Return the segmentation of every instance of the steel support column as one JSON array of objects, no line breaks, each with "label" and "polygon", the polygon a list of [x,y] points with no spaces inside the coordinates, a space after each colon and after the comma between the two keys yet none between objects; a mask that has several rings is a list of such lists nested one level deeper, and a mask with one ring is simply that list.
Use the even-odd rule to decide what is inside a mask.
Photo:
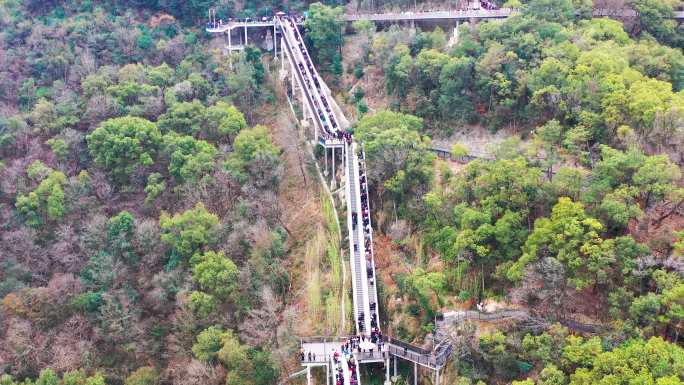
[{"label": "steel support column", "polygon": [[232,51],[231,33],[233,31],[230,29],[229,28],[227,32],[228,36],[228,38],[229,56]]},{"label": "steel support column", "polygon": [[418,377],[418,364],[414,362],[414,368],[413,373],[414,373],[413,377],[414,382],[413,380],[414,385],[417,385]]},{"label": "steel support column", "polygon": [[397,357],[395,356],[393,356],[393,369],[394,376],[397,376],[398,373],[397,368]]},{"label": "steel support column", "polygon": [[[283,46],[284,44],[282,36],[281,38],[281,70],[284,70],[285,63],[285,59]],[[275,39],[274,40],[275,42]]]},{"label": "steel support column", "polygon": [[385,384],[391,384],[390,375],[390,364],[389,359],[388,357],[385,361],[386,371],[386,377]]}]

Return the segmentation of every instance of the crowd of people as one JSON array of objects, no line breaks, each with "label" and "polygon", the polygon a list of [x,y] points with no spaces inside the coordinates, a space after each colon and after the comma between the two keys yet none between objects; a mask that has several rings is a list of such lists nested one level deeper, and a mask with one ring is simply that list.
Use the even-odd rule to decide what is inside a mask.
[{"label": "crowd of people", "polygon": [[342,354],[336,351],[333,354],[333,365],[334,363],[336,385],[344,385],[344,370],[342,366],[342,360],[346,361],[347,367],[349,371],[349,384],[354,385],[358,384],[358,377],[357,366],[352,353],[343,351]]},{"label": "crowd of people", "polygon": [[[341,346],[339,351],[333,352],[333,360],[335,364],[336,385],[341,385],[345,382],[341,362],[345,361],[349,370],[350,385],[358,383],[356,367],[356,362],[353,358],[353,353],[370,353],[382,351],[384,344],[383,336],[379,328],[377,310],[377,304],[372,297],[373,302],[370,303],[370,322],[371,328],[370,335],[365,334],[365,315],[363,311],[359,312],[357,321],[360,335],[351,337]],[[321,84],[305,47],[300,33],[292,17],[283,17],[288,22],[301,53],[303,61],[296,64],[307,88],[320,99],[314,97],[313,102],[317,114],[323,125],[325,137],[344,140],[351,145],[352,139],[352,133],[341,129],[338,125],[329,103],[321,89]],[[360,217],[364,235],[363,239],[364,253],[368,283],[371,287],[375,285],[375,275],[374,271],[368,191],[367,180],[364,162],[360,159],[358,164],[359,170],[359,180],[361,195],[361,202],[360,213],[352,211],[352,226],[355,231]],[[302,352],[300,353],[302,361],[315,362],[315,354]],[[358,250],[358,244],[354,248]],[[326,122],[331,122],[329,126]]]},{"label": "crowd of people", "polygon": [[[357,362],[354,357],[354,353],[361,354],[379,352],[383,352],[384,340],[382,334],[378,328],[374,328],[369,337],[362,334],[349,337],[339,348],[334,350],[328,358],[332,358],[335,381],[335,385],[344,385],[345,379],[343,362],[346,363],[346,367],[349,372],[349,385],[358,384],[358,379]],[[316,354],[312,352],[306,352],[302,349],[300,352],[300,360],[304,363],[312,363],[316,362]],[[318,356],[323,363],[326,358]]]},{"label": "crowd of people", "polygon": [[304,63],[298,62],[297,64],[301,75],[304,80],[306,86],[313,94],[319,96],[313,98],[313,104],[319,119],[323,125],[324,135],[327,139],[343,139],[351,144],[351,133],[346,131],[340,130],[336,119],[332,111],[330,104],[325,95],[321,90],[321,84],[304,43],[300,32],[296,24],[297,20],[295,17],[283,17],[289,24],[303,59]]}]

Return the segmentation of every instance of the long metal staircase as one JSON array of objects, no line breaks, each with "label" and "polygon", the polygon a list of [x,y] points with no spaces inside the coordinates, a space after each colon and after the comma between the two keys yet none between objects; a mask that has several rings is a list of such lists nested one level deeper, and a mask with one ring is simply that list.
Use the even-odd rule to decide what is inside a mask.
[{"label": "long metal staircase", "polygon": [[[439,378],[439,369],[444,363],[447,355],[442,345],[439,352],[430,352],[383,336],[380,332],[379,301],[376,288],[377,284],[373,245],[373,236],[365,155],[361,146],[356,143],[352,134],[341,127],[340,122],[347,122],[329,94],[329,90],[314,67],[296,21],[282,14],[273,18],[271,24],[261,23],[273,27],[274,43],[276,43],[278,31],[281,36],[280,52],[283,71],[287,60],[293,98],[301,94],[301,110],[305,121],[313,123],[315,141],[328,149],[341,149],[342,153],[347,211],[347,221],[354,318],[356,336],[363,337],[374,345],[375,349],[347,349],[348,356],[334,362],[334,352],[341,353],[345,342],[314,341],[302,342],[302,350],[316,353],[314,360],[302,360],[302,365],[307,366],[307,378],[311,379],[310,370],[312,366],[327,366],[328,379],[336,380],[338,371],[342,371],[340,379],[344,385],[360,385],[358,367],[361,362],[386,362],[388,379],[390,354],[437,371],[436,382]],[[207,28],[208,32],[222,32],[222,28]],[[243,23],[246,33],[247,23]],[[347,358],[353,368],[348,365]]]}]

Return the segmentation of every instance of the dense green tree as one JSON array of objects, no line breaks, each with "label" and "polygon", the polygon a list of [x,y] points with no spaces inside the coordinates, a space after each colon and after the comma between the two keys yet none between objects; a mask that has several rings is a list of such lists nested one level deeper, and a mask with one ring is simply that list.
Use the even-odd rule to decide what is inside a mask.
[{"label": "dense green tree", "polygon": [[192,255],[215,242],[217,228],[219,221],[217,216],[207,211],[202,203],[198,203],[195,207],[182,213],[176,214],[172,217],[163,211],[159,219],[159,224],[161,231],[161,239],[171,247],[174,253],[181,257],[190,258]]},{"label": "dense green tree", "polygon": [[331,72],[337,75],[342,73],[334,71],[333,60],[340,52],[343,40],[342,35],[342,29],[344,25],[343,15],[344,11],[344,7],[329,7],[320,3],[312,3],[309,8],[309,13],[304,25],[307,31],[306,38],[312,43],[314,56],[317,62],[325,68],[329,68]]},{"label": "dense green tree", "polygon": [[128,211],[123,211],[109,219],[107,226],[107,237],[108,247],[110,251],[115,257],[119,258],[128,263],[134,263],[137,261],[137,257],[134,253],[132,244],[135,231],[135,218]]},{"label": "dense green tree", "polygon": [[450,58],[448,62],[442,67],[439,77],[439,95],[438,104],[442,118],[451,119],[463,122],[470,122],[473,118],[473,108],[472,99],[468,92],[472,82],[472,73],[474,64],[472,58]]},{"label": "dense green tree", "polygon": [[231,142],[239,132],[247,127],[247,124],[244,115],[235,107],[224,102],[220,101],[213,106],[207,108],[205,114],[204,132],[209,139],[213,140]]},{"label": "dense green tree", "polygon": [[78,123],[79,118],[74,111],[70,111],[67,104],[57,106],[52,102],[45,99],[40,99],[36,104],[29,117],[29,119],[37,131],[42,133],[53,134],[58,133],[66,127],[72,127]]},{"label": "dense green tree", "polygon": [[99,127],[86,137],[91,155],[96,163],[106,168],[116,181],[125,182],[136,167],[148,167],[153,164],[162,143],[162,135],[155,124],[142,118],[128,117],[111,119],[104,122]]},{"label": "dense green tree", "polygon": [[192,351],[196,358],[202,361],[212,361],[216,359],[217,355],[222,348],[224,338],[228,334],[219,326],[211,326],[199,333],[196,343],[192,347]]},{"label": "dense green tree", "polygon": [[174,134],[167,134],[163,138],[165,148],[164,151],[169,157],[169,164],[168,169],[170,174],[176,178],[179,182],[189,182],[193,183],[201,179],[207,174],[211,173],[214,168],[217,151],[215,147],[209,143],[203,140],[198,140],[190,136],[181,136]]},{"label": "dense green tree", "polygon": [[148,366],[144,366],[139,368],[134,371],[126,378],[125,385],[158,385],[160,382],[160,376],[156,369],[152,367]]},{"label": "dense green tree", "polygon": [[358,138],[363,142],[363,146],[369,166],[366,171],[370,180],[379,188],[390,193],[395,202],[399,205],[407,205],[405,198],[412,191],[425,191],[433,176],[432,163],[435,156],[428,151],[429,138],[421,136],[420,131],[423,125],[422,119],[414,116],[388,111],[383,111],[372,115],[364,116],[355,127],[355,132]]},{"label": "dense green tree", "polygon": [[219,252],[207,251],[208,252],[195,254],[190,260],[193,272],[193,277],[202,290],[207,291],[213,294],[218,298],[225,299],[232,297],[236,294],[237,288],[238,269],[234,262],[225,256],[223,252]]},{"label": "dense green tree", "polygon": [[587,367],[576,370],[570,377],[570,385],[586,385],[598,383],[608,378],[617,383],[635,383],[682,384],[678,377],[684,365],[684,353],[680,347],[666,342],[659,338],[652,338],[647,341],[639,340],[633,340],[618,348],[608,352],[600,352],[590,361]]},{"label": "dense green tree", "polygon": [[573,5],[572,1],[568,0],[531,0],[527,5],[525,9],[525,13],[530,15],[537,19],[563,23],[571,20],[575,17]]},{"label": "dense green tree", "polygon": [[151,205],[155,200],[158,196],[166,190],[166,183],[160,173],[153,173],[148,176],[148,180],[147,184],[144,189],[144,191],[146,194],[145,205]]},{"label": "dense green tree", "polygon": [[240,181],[244,183],[250,177],[258,183],[267,186],[277,186],[279,175],[275,172],[280,163],[280,156],[281,150],[272,141],[268,127],[258,125],[249,129],[244,129],[237,135],[233,144],[233,151],[229,156],[225,165],[226,169]]},{"label": "dense green tree", "polygon": [[190,295],[189,299],[191,308],[196,315],[201,318],[206,318],[210,316],[216,309],[216,301],[214,297],[210,294],[205,293],[200,291],[193,291]]},{"label": "dense green tree", "polygon": [[603,227],[599,221],[586,215],[582,204],[573,202],[568,198],[562,197],[554,207],[550,218],[541,218],[535,221],[534,229],[525,243],[522,256],[511,268],[508,272],[508,278],[514,281],[520,280],[525,266],[544,256],[550,256],[556,258],[567,267],[570,280],[578,289],[604,282],[615,259],[613,242],[603,240],[599,234]]},{"label": "dense green tree", "polygon": [[175,132],[182,135],[197,135],[202,129],[205,117],[205,107],[196,99],[191,102],[183,102],[172,104],[166,112],[159,119],[158,124],[159,128],[165,132]]},{"label": "dense green tree", "polygon": [[57,171],[53,171],[39,184],[37,188],[26,195],[20,193],[17,197],[15,206],[28,225],[34,227],[39,227],[49,222],[57,221],[63,217],[65,213],[65,200],[64,187],[66,183],[66,176],[61,172]]},{"label": "dense green tree", "polygon": [[48,140],[47,139],[46,144],[50,147],[52,151],[58,159],[62,161],[66,160],[69,154],[69,150],[68,146],[64,140],[59,138],[52,138]]},{"label": "dense green tree", "polygon": [[633,0],[629,2],[638,14],[638,21],[637,28],[647,32],[663,42],[670,43],[674,37],[676,27],[676,23],[672,18],[674,10],[673,7],[676,2],[665,0]]}]

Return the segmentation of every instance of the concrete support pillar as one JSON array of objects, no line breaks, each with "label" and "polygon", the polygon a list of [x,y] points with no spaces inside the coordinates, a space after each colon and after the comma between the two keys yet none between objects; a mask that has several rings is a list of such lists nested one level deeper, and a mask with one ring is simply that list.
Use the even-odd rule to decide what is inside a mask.
[{"label": "concrete support pillar", "polygon": [[[281,70],[284,70],[285,63],[284,52],[285,51],[283,48],[284,42],[283,44],[283,39],[281,36],[281,50],[280,54],[281,58]],[[274,41],[276,41],[275,39],[274,37]]]},{"label": "concrete support pillar", "polygon": [[244,27],[244,45],[245,47],[248,43],[247,26],[247,22],[245,22]]},{"label": "concrete support pillar", "polygon": [[295,91],[295,69],[293,65],[291,65],[290,68],[290,74],[291,82],[290,80],[291,88],[291,94],[294,102],[295,96],[296,98]]},{"label": "concrete support pillar", "polygon": [[274,19],[273,30],[273,41],[274,57],[277,58],[277,48],[276,29],[276,23]]},{"label": "concrete support pillar", "polygon": [[229,29],[228,29],[227,33],[228,35],[228,39],[229,55],[232,51],[231,32],[233,30]]},{"label": "concrete support pillar", "polygon": [[306,101],[306,96],[304,90],[302,86],[301,93],[301,99],[303,115],[303,118],[305,121],[308,117],[308,108],[308,104]]},{"label": "concrete support pillar", "polygon": [[328,360],[328,363],[326,365],[326,385],[329,385],[330,383],[330,363]]},{"label": "concrete support pillar", "polygon": [[386,378],[385,383],[386,385],[391,384],[390,375],[390,364],[389,359],[388,357],[385,361],[386,373]]},{"label": "concrete support pillar", "polygon": [[309,365],[307,365],[307,385],[311,385],[311,366]]},{"label": "concrete support pillar", "polygon": [[335,161],[335,147],[333,147],[332,150],[332,166],[331,170],[333,182],[334,183],[336,178]]},{"label": "concrete support pillar", "polygon": [[418,364],[414,362],[413,378],[414,382],[413,380],[414,385],[417,385],[418,377]]},{"label": "concrete support pillar", "polygon": [[[324,147],[324,162],[325,160],[324,175],[326,175],[327,177],[328,171],[328,152],[327,148]],[[318,139],[316,136],[316,141],[317,143]]]},{"label": "concrete support pillar", "polygon": [[397,357],[395,356],[393,356],[393,370],[394,376],[396,376],[398,375],[397,366]]},{"label": "concrete support pillar", "polygon": [[440,375],[439,370],[438,368],[435,372],[435,385],[439,385]]}]

